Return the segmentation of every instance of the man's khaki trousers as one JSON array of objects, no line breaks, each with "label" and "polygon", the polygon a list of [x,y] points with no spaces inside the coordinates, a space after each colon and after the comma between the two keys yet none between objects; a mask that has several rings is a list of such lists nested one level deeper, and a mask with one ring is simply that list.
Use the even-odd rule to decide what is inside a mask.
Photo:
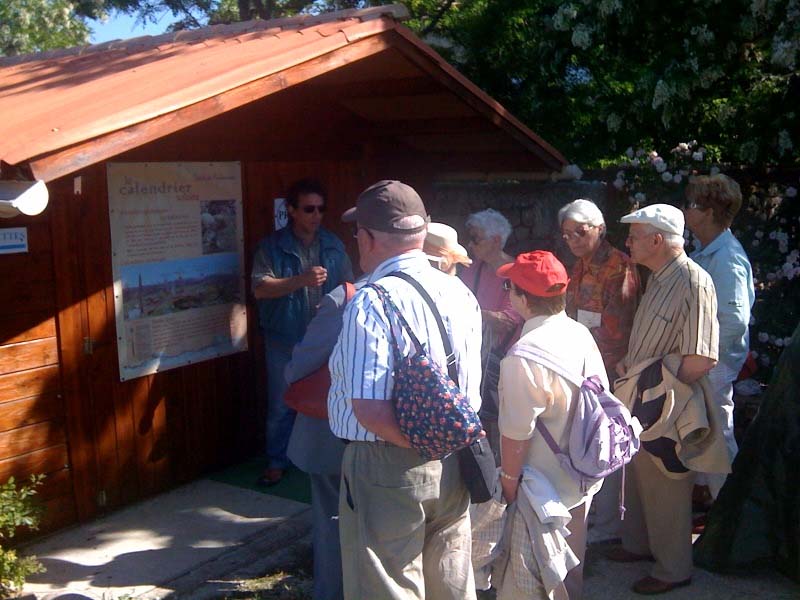
[{"label": "man's khaki trousers", "polygon": [[347,600],[407,600],[415,598],[430,600],[473,600],[476,596],[471,560],[471,535],[468,511],[469,496],[460,475],[457,456],[452,456],[440,461],[424,461],[415,450],[401,448],[382,442],[352,442],[346,447],[343,459],[339,506],[344,595]]}]

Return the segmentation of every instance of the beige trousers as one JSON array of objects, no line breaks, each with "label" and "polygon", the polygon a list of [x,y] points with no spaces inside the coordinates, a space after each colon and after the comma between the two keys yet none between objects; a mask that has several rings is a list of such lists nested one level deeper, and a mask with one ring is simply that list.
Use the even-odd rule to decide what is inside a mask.
[{"label": "beige trousers", "polygon": [[[529,533],[524,517],[516,510],[512,516],[510,544],[512,551],[502,584],[497,594],[497,600],[548,600],[549,597],[538,573],[531,576],[531,571],[537,569],[537,561],[530,543]],[[571,519],[568,526],[570,534],[566,539],[567,544],[581,563],[569,570],[562,584],[554,589],[550,597],[554,600],[580,600],[582,596],[584,563],[586,548],[588,511],[591,504],[591,496],[584,502],[570,510]]]},{"label": "beige trousers", "polygon": [[643,555],[652,554],[656,561],[649,575],[663,581],[678,582],[691,578],[692,573],[692,490],[694,485],[695,473],[691,472],[681,479],[672,479],[665,476],[649,453],[642,448],[626,469],[625,518],[622,522],[622,537],[623,547],[630,552]]},{"label": "beige trousers", "polygon": [[352,442],[346,448],[343,457],[339,507],[344,596],[348,600],[405,600],[414,599],[439,600],[473,600],[476,596],[471,560],[471,534],[468,510],[469,496],[460,475],[457,457],[452,456],[440,461],[424,461],[416,451],[378,442]]}]

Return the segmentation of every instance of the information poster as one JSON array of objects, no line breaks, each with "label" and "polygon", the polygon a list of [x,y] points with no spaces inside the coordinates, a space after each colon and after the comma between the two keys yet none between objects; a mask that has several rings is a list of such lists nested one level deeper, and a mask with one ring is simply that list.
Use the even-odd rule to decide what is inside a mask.
[{"label": "information poster", "polygon": [[119,366],[122,381],[248,349],[244,278],[241,168],[238,162],[218,163],[112,163],[108,165],[108,186]]}]

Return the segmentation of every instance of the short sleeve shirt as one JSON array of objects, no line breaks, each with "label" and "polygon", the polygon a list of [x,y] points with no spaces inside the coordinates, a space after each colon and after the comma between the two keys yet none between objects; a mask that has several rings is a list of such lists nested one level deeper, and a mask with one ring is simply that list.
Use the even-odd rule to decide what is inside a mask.
[{"label": "short sleeve shirt", "polygon": [[628,368],[644,360],[660,357],[672,353],[703,356],[717,361],[719,354],[719,329],[717,319],[717,302],[715,289],[711,276],[685,254],[682,253],[651,276],[635,316],[624,366]]},{"label": "short sleeve shirt", "polygon": [[[432,297],[451,340],[459,386],[477,412],[481,405],[480,389],[481,371],[480,353],[481,343],[481,315],[477,300],[467,287],[457,278],[434,269],[421,251],[413,251],[385,260],[369,276],[368,283],[380,281],[434,361],[441,366],[448,363],[436,320],[427,303],[410,284],[396,277],[385,277],[395,271],[402,271],[414,277]],[[353,398],[391,402],[394,385],[394,359],[391,340],[396,337],[401,355],[406,356],[413,352],[413,346],[407,334],[393,321],[391,325],[376,291],[369,287],[363,287],[344,310],[342,331],[329,361],[332,383],[328,397],[329,423],[334,434],[340,438],[359,441],[374,441],[378,438],[360,424],[355,416],[352,405]]]}]

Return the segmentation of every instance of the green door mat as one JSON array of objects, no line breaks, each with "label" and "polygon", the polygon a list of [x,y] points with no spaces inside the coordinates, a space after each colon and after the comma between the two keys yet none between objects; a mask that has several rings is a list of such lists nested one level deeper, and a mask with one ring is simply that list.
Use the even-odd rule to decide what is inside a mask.
[{"label": "green door mat", "polygon": [[309,479],[307,474],[293,467],[286,472],[280,483],[272,486],[261,486],[256,483],[266,467],[266,459],[253,459],[237,464],[210,475],[209,479],[227,484],[305,503],[311,503],[311,492]]}]

